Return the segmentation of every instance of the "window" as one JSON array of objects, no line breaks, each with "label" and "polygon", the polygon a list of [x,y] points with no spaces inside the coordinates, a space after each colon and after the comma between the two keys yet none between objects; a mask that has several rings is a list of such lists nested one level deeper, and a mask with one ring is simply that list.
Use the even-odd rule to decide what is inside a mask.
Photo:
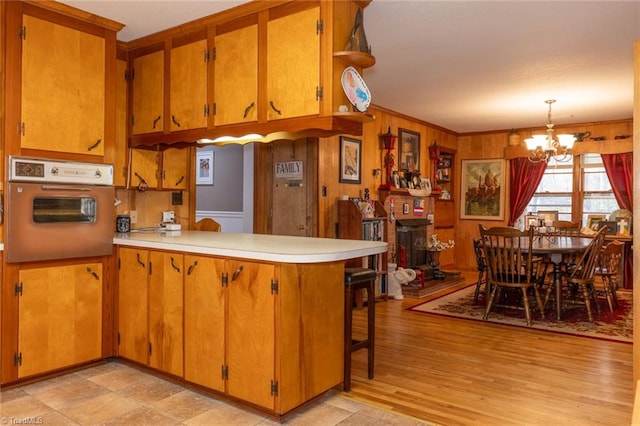
[{"label": "window", "polygon": [[568,162],[557,162],[553,157],[549,162],[543,177],[531,201],[525,210],[525,214],[535,214],[539,211],[557,210],[559,214],[558,219],[571,221],[581,219],[583,226],[586,222],[587,216],[591,214],[608,214],[619,208],[599,154],[584,154],[572,157]]}]

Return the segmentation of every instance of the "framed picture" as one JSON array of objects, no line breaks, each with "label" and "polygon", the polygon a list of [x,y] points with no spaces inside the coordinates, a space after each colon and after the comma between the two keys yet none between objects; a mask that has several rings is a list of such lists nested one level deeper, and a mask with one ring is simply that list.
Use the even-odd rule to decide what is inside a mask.
[{"label": "framed picture", "polygon": [[213,185],[214,181],[213,179],[214,173],[214,151],[202,151],[197,153],[196,162],[196,185]]},{"label": "framed picture", "polygon": [[586,226],[588,230],[595,232],[599,230],[600,226],[600,222],[606,221],[606,215],[602,214],[591,214],[587,216],[587,221]]},{"label": "framed picture", "polygon": [[524,222],[525,230],[529,230],[530,227],[538,227],[539,223],[539,219],[537,215],[526,215],[524,219]]},{"label": "framed picture", "polygon": [[399,128],[399,134],[398,138],[399,142],[398,147],[399,153],[398,157],[400,162],[399,165],[399,169],[411,172],[416,172],[420,170],[419,164],[420,144],[420,134],[416,132],[410,131],[405,129]]},{"label": "framed picture", "polygon": [[556,210],[547,211],[545,210],[538,210],[537,213],[538,219],[543,221],[543,225],[541,226],[547,226],[547,222],[551,222],[551,227],[553,223],[554,222],[558,220],[559,212]]},{"label": "framed picture", "polygon": [[615,220],[615,225],[614,229],[616,230],[615,235],[619,236],[630,237],[631,235],[632,217],[617,217]]},{"label": "framed picture", "polygon": [[424,190],[431,191],[432,189],[431,182],[429,178],[426,178],[422,177],[420,183],[420,188]]},{"label": "framed picture", "polygon": [[339,163],[340,169],[339,181],[343,183],[361,184],[361,160],[362,154],[361,152],[362,144],[361,140],[340,136],[340,159]]},{"label": "framed picture", "polygon": [[481,160],[462,160],[461,183],[461,189],[462,201],[460,205],[460,219],[504,220],[505,212],[505,197],[504,193],[506,160],[502,159],[485,159]]}]

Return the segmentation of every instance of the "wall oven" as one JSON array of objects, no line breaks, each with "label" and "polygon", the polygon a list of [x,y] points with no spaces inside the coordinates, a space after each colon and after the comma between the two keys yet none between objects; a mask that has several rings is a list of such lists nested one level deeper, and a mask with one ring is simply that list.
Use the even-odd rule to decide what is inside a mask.
[{"label": "wall oven", "polygon": [[6,222],[5,260],[10,263],[87,257],[108,255],[112,253],[115,190],[113,186],[113,165],[89,163],[9,156],[9,179],[6,197]]}]

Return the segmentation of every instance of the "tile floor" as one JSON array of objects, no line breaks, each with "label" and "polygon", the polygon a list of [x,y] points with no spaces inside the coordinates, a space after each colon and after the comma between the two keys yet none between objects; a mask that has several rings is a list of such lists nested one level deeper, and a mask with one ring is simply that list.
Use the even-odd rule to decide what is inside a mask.
[{"label": "tile floor", "polygon": [[[109,362],[102,365],[51,379],[0,392],[0,424],[80,425],[120,425],[124,424],[147,425],[263,425],[280,424],[273,420],[199,393],[117,362]],[[428,425],[419,420],[372,407],[352,400],[339,391],[332,391],[304,410],[287,418],[283,423],[294,425],[343,425],[408,425]]]}]

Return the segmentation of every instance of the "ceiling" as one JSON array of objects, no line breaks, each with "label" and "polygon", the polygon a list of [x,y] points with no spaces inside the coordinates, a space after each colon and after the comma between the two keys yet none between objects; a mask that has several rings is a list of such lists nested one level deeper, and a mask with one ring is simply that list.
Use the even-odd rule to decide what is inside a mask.
[{"label": "ceiling", "polygon": [[[377,64],[363,71],[363,77],[372,95],[372,103],[460,133],[544,126],[547,120],[547,99],[556,99],[551,117],[556,125],[633,118],[633,42],[640,39],[640,1],[489,1],[373,0],[364,12],[364,30]],[[127,25],[118,35],[119,40],[128,41],[238,5],[245,1],[210,0],[206,1],[186,0],[66,0],[62,2]]]}]

